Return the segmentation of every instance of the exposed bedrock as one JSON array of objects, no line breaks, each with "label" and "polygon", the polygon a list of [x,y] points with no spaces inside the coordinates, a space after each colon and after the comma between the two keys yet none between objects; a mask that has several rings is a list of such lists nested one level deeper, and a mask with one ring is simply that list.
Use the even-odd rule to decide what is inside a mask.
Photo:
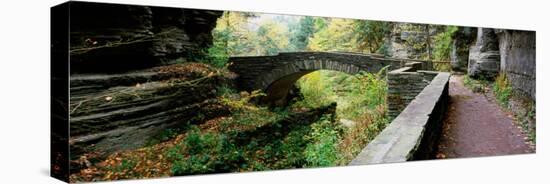
[{"label": "exposed bedrock", "polygon": [[165,129],[189,123],[199,123],[211,118],[226,115],[230,112],[216,100],[218,86],[231,86],[235,75],[213,69],[203,64],[188,63],[166,66],[114,75],[94,74],[88,74],[76,75],[71,78],[70,115],[70,147],[71,159],[77,159],[82,155],[86,153],[102,156],[113,152],[142,147],[155,136]]},{"label": "exposed bedrock", "polygon": [[500,70],[505,72],[508,79],[515,90],[520,92],[535,101],[536,91],[536,33],[533,31],[500,30],[495,30],[498,36],[501,63],[500,64]]},{"label": "exposed bedrock", "polygon": [[487,28],[478,28],[476,42],[470,49],[468,65],[468,73],[471,77],[478,78],[492,79],[497,75],[499,71],[500,61],[500,57],[498,39],[493,29]]},{"label": "exposed bedrock", "polygon": [[70,36],[71,64],[71,73],[98,73],[126,71],[173,63],[177,60],[182,61],[189,61],[191,56],[200,55],[200,51],[210,45],[212,40],[211,31],[215,26],[217,18],[222,15],[223,11],[198,10],[190,9],[158,7],[78,2],[71,2]]},{"label": "exposed bedrock", "polygon": [[[202,64],[192,63],[196,57],[203,57],[204,52],[212,43],[211,31],[215,27],[217,19],[223,12],[219,11],[111,4],[80,2],[70,2],[70,105],[68,110],[70,118],[70,157],[74,160],[87,153],[98,155],[105,155],[113,152],[142,147],[153,137],[165,129],[187,123],[201,122],[206,119],[230,113],[215,100],[218,86],[232,86],[234,75]],[[71,173],[79,168],[71,166]]]},{"label": "exposed bedrock", "polygon": [[513,30],[509,30],[485,28],[478,28],[476,40],[469,50],[468,73],[471,77],[482,77],[486,79],[493,79],[498,73],[505,74],[513,89],[523,95],[535,101],[536,93],[536,32],[532,31]]},{"label": "exposed bedrock", "polygon": [[[431,54],[431,50],[434,48],[429,49],[427,43],[429,39],[426,38],[428,34],[432,39],[438,34],[445,30],[443,26],[431,25],[408,23],[395,23],[392,27],[390,32],[386,35],[384,44],[387,49],[385,55],[389,56],[393,58],[408,59],[423,59],[428,58],[428,54],[432,55]],[[433,40],[430,40],[431,44],[433,44]],[[433,45],[429,46],[433,48]]]},{"label": "exposed bedrock", "polygon": [[451,51],[450,55],[451,59],[450,61],[453,71],[461,71],[463,72],[467,71],[469,52],[469,48],[471,44],[475,39],[477,32],[477,28],[467,27],[458,27],[458,30],[452,35],[453,41],[451,47]]}]

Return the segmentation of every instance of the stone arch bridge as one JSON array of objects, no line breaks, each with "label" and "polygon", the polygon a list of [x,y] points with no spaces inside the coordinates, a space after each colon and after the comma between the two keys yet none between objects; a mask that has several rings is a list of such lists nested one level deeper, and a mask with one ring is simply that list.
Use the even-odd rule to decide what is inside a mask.
[{"label": "stone arch bridge", "polygon": [[[384,67],[389,66],[388,70],[392,70],[403,67],[418,60],[388,58],[378,55],[370,55],[354,53],[326,52],[287,52],[272,56],[254,56],[232,57],[228,60],[231,64],[229,69],[239,75],[237,79],[237,84],[240,89],[250,91],[259,89],[265,92],[266,96],[261,99],[261,103],[274,104],[286,103],[287,94],[297,80],[307,74],[319,70],[329,70],[338,71],[350,74],[355,74],[361,71],[370,72],[378,72]],[[429,67],[426,61],[421,64],[418,69],[425,69]]]},{"label": "stone arch bridge", "polygon": [[286,104],[286,97],[290,88],[300,77],[314,71],[323,69],[343,72],[353,74],[363,71],[368,72],[377,72],[384,67],[389,66],[387,77],[388,88],[387,99],[388,117],[392,120],[357,156],[349,165],[358,165],[378,163],[401,162],[411,160],[419,160],[433,158],[436,143],[441,132],[443,119],[446,111],[449,99],[448,93],[450,73],[444,72],[426,71],[433,69],[430,61],[411,60],[407,59],[385,58],[380,56],[351,53],[317,52],[298,52],[294,53],[282,53],[274,56],[230,57],[231,64],[229,69],[238,74],[237,84],[240,89],[249,91],[261,89],[268,95],[259,101],[263,103],[276,103],[282,101]]}]

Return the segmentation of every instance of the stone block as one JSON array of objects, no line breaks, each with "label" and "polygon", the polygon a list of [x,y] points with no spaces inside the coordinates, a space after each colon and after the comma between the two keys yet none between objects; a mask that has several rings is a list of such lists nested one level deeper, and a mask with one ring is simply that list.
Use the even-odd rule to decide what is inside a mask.
[{"label": "stone block", "polygon": [[413,101],[409,103],[403,111],[373,140],[369,143],[349,165],[357,165],[400,162],[431,158],[434,150],[434,146],[440,134],[442,120],[445,113],[448,100],[448,85],[450,74],[443,72],[434,77],[431,81],[416,97]]}]

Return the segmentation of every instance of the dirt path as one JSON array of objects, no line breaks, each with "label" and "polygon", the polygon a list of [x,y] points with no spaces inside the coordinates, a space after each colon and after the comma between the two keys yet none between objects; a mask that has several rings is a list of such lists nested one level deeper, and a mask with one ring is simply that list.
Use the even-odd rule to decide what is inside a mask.
[{"label": "dirt path", "polygon": [[441,138],[438,146],[439,150],[436,157],[439,158],[456,158],[503,155],[527,153],[532,153],[535,151],[526,144],[519,128],[513,122],[512,118],[501,110],[491,93],[486,95],[479,93],[474,93],[463,85],[462,76],[452,75],[449,86],[449,93],[451,97],[450,104],[444,124]]}]

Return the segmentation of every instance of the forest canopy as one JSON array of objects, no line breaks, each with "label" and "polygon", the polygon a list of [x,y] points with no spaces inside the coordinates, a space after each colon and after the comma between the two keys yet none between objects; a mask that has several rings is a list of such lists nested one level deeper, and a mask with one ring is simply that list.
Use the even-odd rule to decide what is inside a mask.
[{"label": "forest canopy", "polygon": [[226,12],[217,20],[217,25],[212,32],[214,42],[207,52],[209,64],[220,67],[226,64],[228,57],[235,56],[248,56],[275,55],[281,52],[318,51],[353,52],[357,53],[389,55],[389,50],[391,46],[390,39],[395,30],[404,30],[417,35],[404,38],[404,44],[418,54],[414,59],[425,59],[446,61],[450,59],[452,36],[457,29],[455,26],[445,26],[421,24],[402,24],[391,22],[367,20],[349,19],[320,17],[280,15],[236,12]]}]

